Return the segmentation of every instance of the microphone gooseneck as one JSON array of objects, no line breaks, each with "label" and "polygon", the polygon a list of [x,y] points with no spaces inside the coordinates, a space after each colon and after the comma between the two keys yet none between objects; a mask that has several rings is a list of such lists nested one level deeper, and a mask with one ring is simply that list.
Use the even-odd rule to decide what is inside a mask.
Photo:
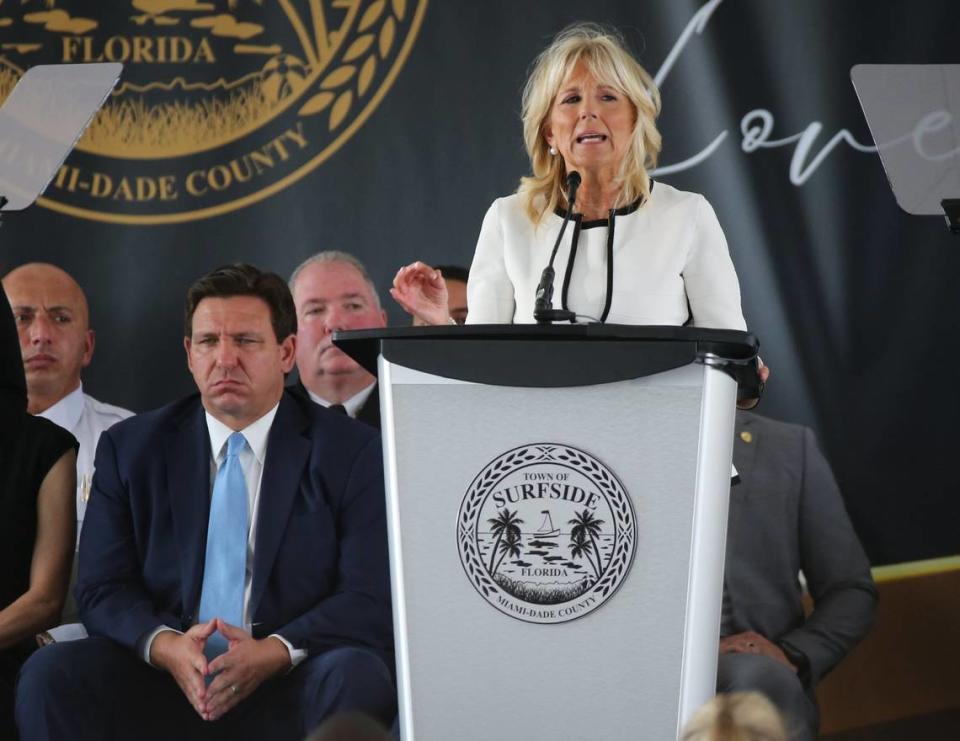
[{"label": "microphone gooseneck", "polygon": [[577,191],[582,181],[580,174],[575,171],[571,171],[566,178],[567,192],[567,210],[552,251],[548,265],[543,271],[536,292],[534,315],[535,320],[540,324],[549,324],[555,321],[575,321],[575,316],[573,312],[564,309],[554,310],[552,301],[554,288],[555,274],[553,264],[568,223],[572,215]]}]

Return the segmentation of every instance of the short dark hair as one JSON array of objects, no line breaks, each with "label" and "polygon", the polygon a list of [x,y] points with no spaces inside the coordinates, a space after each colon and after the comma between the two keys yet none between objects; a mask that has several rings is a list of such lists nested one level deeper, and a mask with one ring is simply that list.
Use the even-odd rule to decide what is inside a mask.
[{"label": "short dark hair", "polygon": [[468,268],[455,265],[438,265],[434,268],[440,271],[444,279],[449,280],[453,280],[462,282],[466,284],[468,282],[469,272]]},{"label": "short dark hair", "polygon": [[297,332],[296,312],[292,296],[286,282],[276,274],[262,271],[250,264],[238,263],[220,267],[198,279],[189,288],[186,295],[184,319],[184,335],[189,338],[192,334],[192,318],[199,303],[206,298],[226,298],[238,296],[252,296],[262,299],[270,308],[271,322],[277,341],[281,342]]}]

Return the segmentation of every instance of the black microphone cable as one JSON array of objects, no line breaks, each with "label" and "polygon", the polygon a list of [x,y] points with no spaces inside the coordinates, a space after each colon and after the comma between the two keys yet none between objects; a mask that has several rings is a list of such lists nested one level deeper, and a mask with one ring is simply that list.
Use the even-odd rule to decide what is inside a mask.
[{"label": "black microphone cable", "polygon": [[555,278],[555,271],[553,265],[566,228],[572,215],[577,191],[582,181],[580,174],[572,170],[567,177],[567,209],[563,222],[552,251],[548,265],[543,271],[536,292],[534,315],[535,320],[540,324],[547,324],[557,321],[574,321],[576,317],[573,312],[563,309],[553,309],[552,302]]}]

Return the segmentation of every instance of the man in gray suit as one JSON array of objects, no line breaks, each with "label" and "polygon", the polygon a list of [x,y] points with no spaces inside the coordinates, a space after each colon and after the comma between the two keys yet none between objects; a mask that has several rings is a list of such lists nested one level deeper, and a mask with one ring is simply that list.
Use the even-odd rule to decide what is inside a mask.
[{"label": "man in gray suit", "polygon": [[[820,719],[813,688],[867,632],[874,616],[877,595],[866,556],[847,514],[839,489],[810,429],[738,411],[733,459],[741,481],[731,489],[717,692],[758,690],[768,696],[785,715],[794,739],[815,739]],[[815,610],[805,619],[798,576],[802,570]]]}]

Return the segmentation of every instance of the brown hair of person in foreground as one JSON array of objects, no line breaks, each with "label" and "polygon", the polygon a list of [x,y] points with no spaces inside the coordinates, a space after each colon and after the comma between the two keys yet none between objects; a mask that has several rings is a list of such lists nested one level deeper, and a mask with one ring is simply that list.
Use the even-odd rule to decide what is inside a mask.
[{"label": "brown hair of person in foreground", "polygon": [[759,693],[734,693],[718,695],[696,711],[687,726],[682,737],[682,741],[787,741],[788,737],[783,719],[772,703]]}]

